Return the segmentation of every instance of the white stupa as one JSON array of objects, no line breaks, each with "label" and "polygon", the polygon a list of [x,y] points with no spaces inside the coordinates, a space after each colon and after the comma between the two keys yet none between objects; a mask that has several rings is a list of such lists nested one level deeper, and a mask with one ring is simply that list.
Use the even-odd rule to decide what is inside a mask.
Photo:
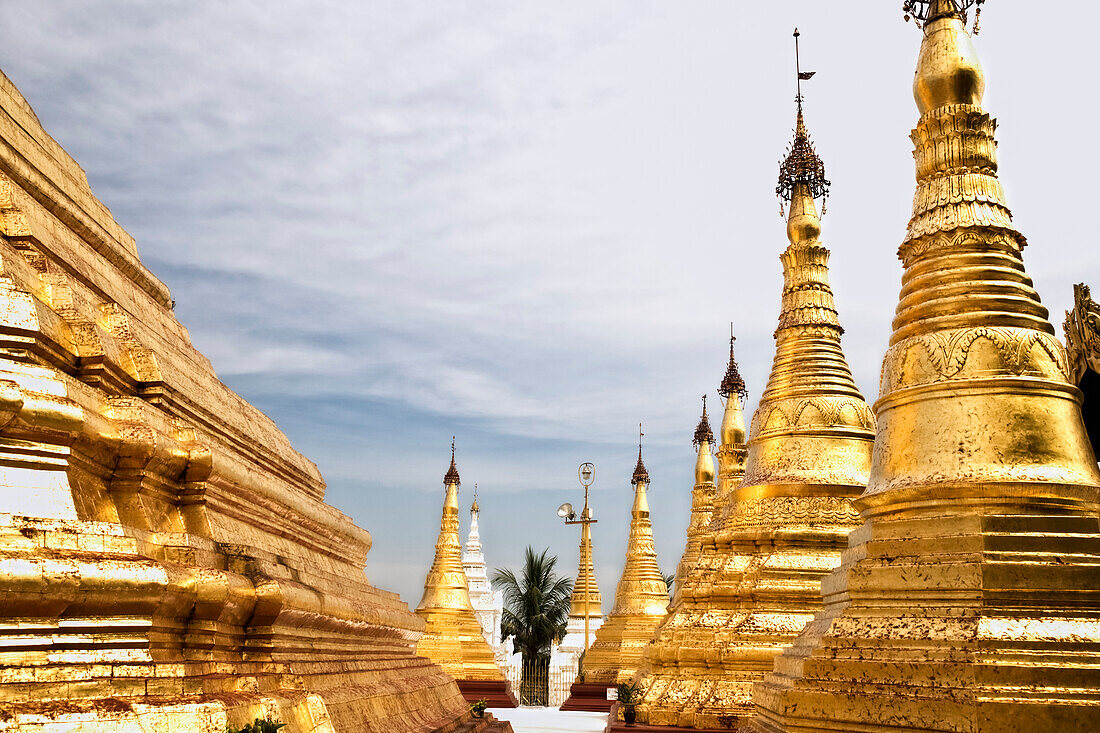
[{"label": "white stupa", "polygon": [[506,645],[501,642],[501,633],[500,629],[503,607],[503,596],[501,592],[494,592],[488,578],[486,566],[479,535],[479,506],[477,500],[477,488],[475,483],[474,499],[471,508],[471,523],[468,538],[462,558],[463,566],[468,583],[470,599],[486,640],[493,650],[498,665],[504,672],[511,652],[511,644]]}]

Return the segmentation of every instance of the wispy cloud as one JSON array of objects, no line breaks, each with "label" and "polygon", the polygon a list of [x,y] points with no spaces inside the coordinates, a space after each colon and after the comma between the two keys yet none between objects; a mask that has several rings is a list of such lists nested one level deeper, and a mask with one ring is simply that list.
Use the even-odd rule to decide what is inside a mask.
[{"label": "wispy cloud", "polygon": [[[840,12],[819,3],[514,2],[98,2],[10,0],[0,8],[0,64],[27,96],[48,129],[86,169],[94,190],[136,238],[145,262],[174,289],[179,316],[225,381],[268,412],[329,478],[331,500],[376,534],[370,576],[414,602],[435,534],[448,437],[459,433],[462,476],[483,485],[487,553],[496,565],[517,560],[523,544],[552,545],[571,566],[576,538],[555,525],[552,508],[572,497],[575,463],[595,459],[601,468],[599,578],[609,599],[621,562],[637,421],[645,420],[661,562],[671,570],[682,548],[692,461],[690,439],[701,392],[713,389],[724,368],[726,322],[737,319],[739,358],[754,397],[762,390],[770,366],[784,236],[772,191],[776,166],[793,124],[789,33],[800,24],[806,63],[820,71],[808,88],[807,117],[834,184],[825,230],[849,359],[866,397],[872,401],[901,273],[894,252],[903,232],[913,185],[908,129],[917,117],[907,89],[918,38],[890,3],[869,3]],[[1080,162],[1048,153],[1051,118],[1037,98],[1082,101],[1071,75],[1046,75],[1014,50],[1019,12],[987,13],[981,45],[990,67],[990,107],[1006,118],[1000,133],[1006,185],[1031,241],[1028,266],[1041,293],[1060,310],[1068,303],[1070,281],[1100,271],[1100,255],[1074,231],[1067,191],[1084,187]],[[1084,16],[1057,41],[1032,38],[1059,69],[1085,68]]]}]

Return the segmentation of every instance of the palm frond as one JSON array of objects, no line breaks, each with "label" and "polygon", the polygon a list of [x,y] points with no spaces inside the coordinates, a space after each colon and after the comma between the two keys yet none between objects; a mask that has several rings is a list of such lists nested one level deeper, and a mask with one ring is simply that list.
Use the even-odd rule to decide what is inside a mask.
[{"label": "palm frond", "polygon": [[572,581],[556,574],[557,557],[550,555],[548,548],[539,553],[527,546],[524,556],[524,564],[519,576],[511,569],[497,569],[491,578],[494,588],[503,592],[505,606],[501,626],[502,638],[513,638],[515,646],[525,657],[534,658],[547,654],[552,644],[564,637],[570,608]]}]

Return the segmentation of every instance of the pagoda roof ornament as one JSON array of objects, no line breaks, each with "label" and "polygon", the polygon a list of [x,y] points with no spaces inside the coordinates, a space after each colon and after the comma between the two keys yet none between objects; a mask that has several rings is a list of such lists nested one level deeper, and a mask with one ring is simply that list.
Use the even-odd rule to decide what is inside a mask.
[{"label": "pagoda roof ornament", "polygon": [[471,507],[471,513],[479,513],[479,505],[477,500],[478,490],[478,484],[475,482],[473,497],[473,501]]},{"label": "pagoda roof ornament", "polygon": [[917,27],[921,29],[923,25],[939,18],[952,17],[960,18],[965,25],[968,21],[968,12],[971,7],[975,8],[974,22],[971,33],[976,36],[980,29],[980,19],[982,6],[986,0],[904,0],[903,5],[904,16],[906,21],[913,20]]},{"label": "pagoda roof ornament", "polygon": [[693,437],[693,445],[698,449],[704,441],[710,445],[714,445],[714,436],[710,426],[706,406],[706,397],[705,393],[702,397],[703,403],[702,415]]},{"label": "pagoda roof ornament", "polygon": [[642,424],[639,422],[639,442],[638,459],[631,481],[632,485],[636,485],[641,482],[649,484],[649,475],[642,458],[642,437],[644,437],[644,432],[642,432]]},{"label": "pagoda roof ornament", "polygon": [[460,479],[455,460],[455,437],[452,435],[452,454],[450,466],[444,477],[443,482],[445,486],[452,483],[460,485]]},{"label": "pagoda roof ornament", "polygon": [[735,340],[733,322],[731,322],[730,353],[727,369],[718,389],[719,395],[728,400],[732,394],[737,394],[743,404],[747,398],[747,389],[746,384],[739,371],[734,352],[734,344]]},{"label": "pagoda roof ornament", "polygon": [[[797,115],[793,141],[788,148],[786,158],[780,163],[779,177],[775,192],[782,201],[791,202],[798,188],[804,186],[812,198],[827,199],[830,181],[826,179],[824,164],[816,152],[804,121],[803,110],[803,98],[800,87],[801,81],[810,79],[816,72],[801,72],[798,48],[799,32],[796,27],[794,33],[796,56]],[[782,215],[783,207],[781,202],[780,209]]]}]

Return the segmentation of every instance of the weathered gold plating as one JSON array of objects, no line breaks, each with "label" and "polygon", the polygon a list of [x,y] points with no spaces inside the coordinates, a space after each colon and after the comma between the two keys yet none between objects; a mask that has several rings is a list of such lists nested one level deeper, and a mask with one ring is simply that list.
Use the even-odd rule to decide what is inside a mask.
[{"label": "weathered gold plating", "polygon": [[1097,518],[1100,473],[1081,421],[1080,392],[1071,385],[1066,355],[1022,266],[1023,236],[1014,228],[996,172],[994,122],[980,106],[985,79],[955,5],[938,0],[935,18],[926,24],[913,91],[921,115],[913,134],[918,187],[908,232],[898,253],[904,264],[902,288],[875,410],[879,423],[868,489],[856,502],[865,524],[852,533],[842,566],[822,583],[825,606],[755,691],[757,730],[766,731],[853,730],[873,732],[907,730],[934,731],[1095,730],[1100,722],[1100,596],[1100,529]]}]

